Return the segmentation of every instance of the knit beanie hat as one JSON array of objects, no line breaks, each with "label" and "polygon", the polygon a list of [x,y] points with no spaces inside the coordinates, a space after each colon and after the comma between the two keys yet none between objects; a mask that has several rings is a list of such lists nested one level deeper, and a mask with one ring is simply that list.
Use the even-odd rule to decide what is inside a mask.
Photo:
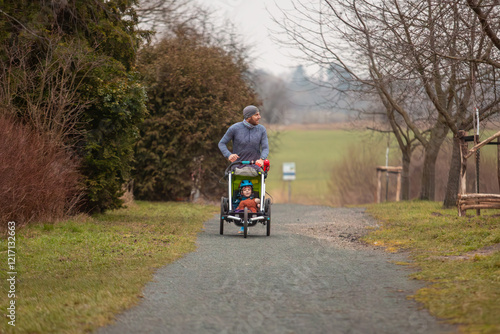
[{"label": "knit beanie hat", "polygon": [[259,110],[256,106],[250,105],[243,109],[243,115],[245,120],[249,118],[258,112],[259,112]]}]

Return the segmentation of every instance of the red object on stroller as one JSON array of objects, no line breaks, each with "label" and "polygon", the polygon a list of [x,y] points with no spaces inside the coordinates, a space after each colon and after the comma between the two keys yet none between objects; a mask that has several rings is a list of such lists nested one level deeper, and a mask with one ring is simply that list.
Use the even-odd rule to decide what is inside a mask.
[{"label": "red object on stroller", "polygon": [[270,168],[270,161],[267,159],[265,159],[264,162],[263,170],[266,172],[268,172]]}]

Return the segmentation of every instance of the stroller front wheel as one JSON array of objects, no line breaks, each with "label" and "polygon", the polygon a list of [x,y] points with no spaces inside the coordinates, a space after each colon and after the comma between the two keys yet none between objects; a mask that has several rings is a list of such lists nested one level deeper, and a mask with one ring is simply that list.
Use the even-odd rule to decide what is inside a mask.
[{"label": "stroller front wheel", "polygon": [[271,203],[270,199],[266,199],[265,204],[266,202],[265,211],[265,216],[267,217],[266,228],[266,232],[267,236],[270,236],[271,230]]},{"label": "stroller front wheel", "polygon": [[248,230],[248,209],[246,206],[244,209],[243,227],[244,225],[244,238],[247,238]]}]

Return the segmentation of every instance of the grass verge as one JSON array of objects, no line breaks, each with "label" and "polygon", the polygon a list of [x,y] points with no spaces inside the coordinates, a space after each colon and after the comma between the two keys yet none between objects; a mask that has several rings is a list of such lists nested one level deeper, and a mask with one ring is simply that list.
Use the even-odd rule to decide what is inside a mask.
[{"label": "grass verge", "polygon": [[[180,203],[160,203],[139,202],[129,208],[118,210],[91,218],[80,218],[54,224],[41,224],[24,228],[16,233],[16,317],[15,328],[8,324],[9,319],[5,317],[0,326],[0,333],[82,333],[91,331],[110,322],[115,314],[133,306],[140,300],[142,287],[150,280],[155,269],[169,263],[194,250],[197,233],[201,230],[203,222],[216,213],[215,207]],[[4,293],[0,297],[0,306],[5,314],[9,302],[7,292],[6,269],[0,273]],[[2,237],[1,252],[5,254],[4,269],[7,264],[7,241]]]},{"label": "grass verge", "polygon": [[410,201],[410,202],[387,203],[367,206],[367,212],[383,224],[382,228],[366,236],[365,242],[385,247],[390,251],[401,249],[409,250],[413,261],[410,265],[415,265],[419,270],[412,277],[430,282],[426,287],[417,291],[413,298],[425,305],[433,315],[445,319],[450,323],[459,324],[464,333],[500,333],[500,253],[498,245],[500,241],[500,217],[497,212],[483,210],[482,216],[458,217],[456,209],[443,210],[439,202]]}]

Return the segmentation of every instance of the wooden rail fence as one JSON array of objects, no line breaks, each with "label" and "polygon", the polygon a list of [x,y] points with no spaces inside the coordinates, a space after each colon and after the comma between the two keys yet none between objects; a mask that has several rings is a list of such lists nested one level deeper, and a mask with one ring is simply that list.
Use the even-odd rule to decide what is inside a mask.
[{"label": "wooden rail fence", "polygon": [[[460,177],[460,182],[459,193],[457,197],[458,216],[466,216],[466,210],[475,209],[477,215],[480,215],[480,209],[500,209],[500,194],[466,193],[466,183],[467,159],[470,157],[482,147],[488,144],[497,144],[498,164],[498,181],[500,187],[500,131],[483,141],[475,145],[469,151],[467,142],[473,140],[478,141],[477,136],[467,136],[465,131],[461,130],[457,136],[460,141],[461,162]],[[493,139],[497,139],[497,143],[492,143]]]}]

